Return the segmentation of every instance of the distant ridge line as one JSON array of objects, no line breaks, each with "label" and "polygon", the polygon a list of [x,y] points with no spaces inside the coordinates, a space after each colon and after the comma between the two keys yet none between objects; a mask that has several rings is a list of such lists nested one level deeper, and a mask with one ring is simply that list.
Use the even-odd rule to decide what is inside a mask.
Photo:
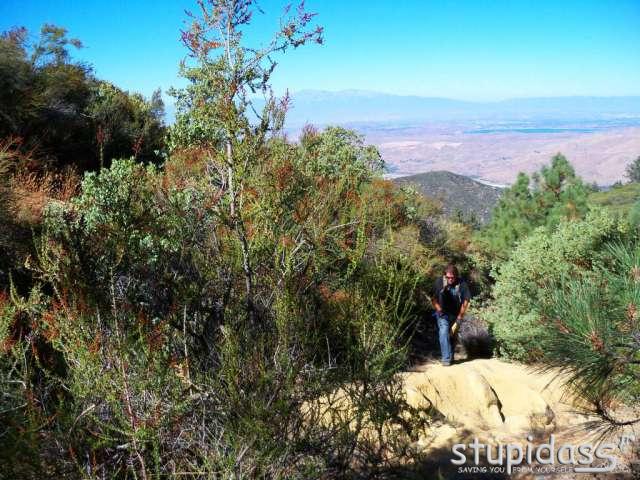
[{"label": "distant ridge line", "polygon": [[469,177],[444,170],[420,173],[408,176],[393,178],[394,182],[399,185],[415,185],[423,195],[440,201],[444,215],[453,216],[459,213],[468,219],[476,219],[481,225],[489,222],[492,210],[503,193],[503,189],[483,183]]}]

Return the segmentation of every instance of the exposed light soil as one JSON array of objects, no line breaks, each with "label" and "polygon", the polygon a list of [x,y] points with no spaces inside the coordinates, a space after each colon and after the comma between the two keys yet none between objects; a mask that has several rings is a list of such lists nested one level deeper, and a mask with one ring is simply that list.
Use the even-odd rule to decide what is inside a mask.
[{"label": "exposed light soil", "polygon": [[[458,475],[457,467],[451,465],[453,444],[469,444],[476,438],[488,445],[517,443],[525,447],[529,443],[534,446],[546,443],[553,434],[556,445],[594,443],[601,431],[597,428],[603,424],[595,417],[584,413],[585,407],[563,384],[563,376],[556,371],[543,371],[520,364],[494,359],[475,359],[445,367],[434,361],[422,364],[402,374],[407,401],[411,406],[419,409],[434,408],[444,416],[423,433],[416,446],[446,478],[473,478],[471,474]],[[634,431],[617,432],[604,441],[617,444],[615,454],[621,467],[619,473],[607,473],[604,478],[611,480],[617,478],[633,478],[630,473],[624,471],[631,459],[631,445],[619,445],[622,434],[633,436]],[[576,472],[555,474],[554,479],[576,478]],[[510,478],[535,478],[540,477],[531,473],[512,474]],[[600,478],[581,474],[581,478]],[[507,478],[500,474],[489,478]]]}]

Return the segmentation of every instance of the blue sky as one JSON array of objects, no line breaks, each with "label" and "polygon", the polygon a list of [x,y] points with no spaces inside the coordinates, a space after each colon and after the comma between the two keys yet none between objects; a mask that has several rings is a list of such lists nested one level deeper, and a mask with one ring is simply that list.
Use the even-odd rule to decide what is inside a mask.
[{"label": "blue sky", "polygon": [[[474,100],[492,100],[517,97],[579,95],[640,95],[640,0],[505,0],[499,1],[463,0],[307,0],[307,9],[318,13],[317,22],[325,28],[325,46],[306,46],[278,58],[279,65],[272,82],[277,93],[307,89],[334,90],[353,89]],[[86,47],[75,56],[93,65],[98,76],[127,89],[149,94],[156,88],[180,84],[177,74],[178,64],[186,52],[179,42],[179,30],[184,27],[184,10],[195,8],[192,0],[122,0],[108,1],[86,0],[0,0],[0,31],[22,24],[35,33],[44,22],[65,26],[71,36],[81,39]],[[284,1],[263,0],[258,3],[266,13],[255,20],[248,42],[258,42],[275,28]]]}]

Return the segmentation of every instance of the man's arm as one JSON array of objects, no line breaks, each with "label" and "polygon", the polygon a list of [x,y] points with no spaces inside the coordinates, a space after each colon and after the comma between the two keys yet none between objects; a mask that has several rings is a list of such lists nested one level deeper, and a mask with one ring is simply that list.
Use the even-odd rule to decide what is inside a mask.
[{"label": "man's arm", "polygon": [[468,299],[464,301],[461,307],[458,315],[456,321],[458,321],[462,320],[467,309],[470,303],[470,299],[469,301]]},{"label": "man's arm", "polygon": [[431,302],[433,307],[437,313],[441,313],[442,311],[442,306],[439,304],[438,299],[438,294],[439,290],[443,288],[441,284],[440,285],[441,279],[439,279],[435,281],[431,297]]},{"label": "man's arm", "polygon": [[466,282],[461,285],[462,291],[462,298],[463,302],[462,304],[456,320],[458,321],[462,320],[467,309],[470,303],[471,295],[468,286]]},{"label": "man's arm", "polygon": [[438,303],[437,298],[438,297],[432,297],[431,301],[433,307],[437,313],[441,313],[442,312],[442,308],[440,304]]}]

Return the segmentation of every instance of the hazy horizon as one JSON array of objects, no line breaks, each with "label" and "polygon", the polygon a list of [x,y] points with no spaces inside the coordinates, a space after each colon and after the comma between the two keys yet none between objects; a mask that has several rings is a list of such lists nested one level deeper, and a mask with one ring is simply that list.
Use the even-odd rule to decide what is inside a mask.
[{"label": "hazy horizon", "polygon": [[380,90],[371,90],[356,88],[345,88],[337,90],[331,90],[320,88],[305,88],[298,90],[288,89],[290,95],[305,93],[319,93],[342,94],[346,93],[361,94],[370,94],[394,96],[428,98],[452,100],[471,103],[495,103],[512,100],[533,99],[562,98],[640,98],[640,93],[636,94],[595,95],[582,94],[568,95],[549,95],[543,96],[531,95],[504,97],[484,100],[478,99],[471,99],[438,95],[406,94]]}]

